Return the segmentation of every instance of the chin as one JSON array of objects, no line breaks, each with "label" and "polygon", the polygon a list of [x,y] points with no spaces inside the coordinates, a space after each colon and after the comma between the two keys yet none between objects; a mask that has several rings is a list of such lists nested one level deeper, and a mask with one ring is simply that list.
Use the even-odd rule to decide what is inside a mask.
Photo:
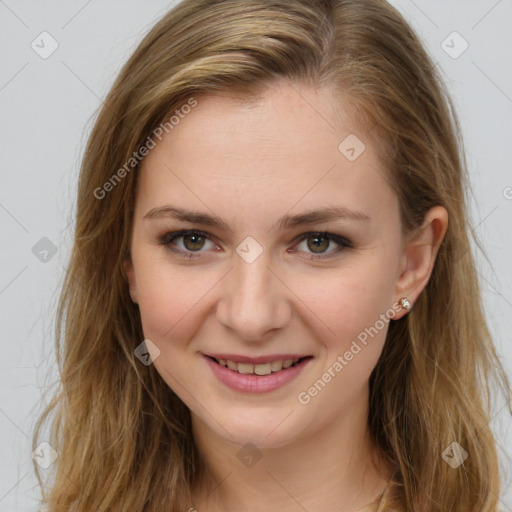
[{"label": "chin", "polygon": [[209,428],[213,430],[228,443],[238,447],[247,445],[249,443],[261,449],[271,449],[280,447],[289,443],[296,434],[290,432],[290,428],[291,424],[285,420],[292,409],[284,413],[263,415],[251,410],[246,419],[237,418],[222,416],[221,425],[208,423]]}]

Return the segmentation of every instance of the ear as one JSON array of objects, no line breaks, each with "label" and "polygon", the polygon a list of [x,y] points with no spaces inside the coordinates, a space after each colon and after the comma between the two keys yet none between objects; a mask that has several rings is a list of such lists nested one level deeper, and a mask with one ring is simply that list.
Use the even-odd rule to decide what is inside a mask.
[{"label": "ear", "polygon": [[129,286],[129,290],[131,298],[134,303],[138,304],[137,297],[136,288],[136,284],[134,268],[132,260],[130,255],[127,255],[123,261],[123,270]]},{"label": "ear", "polygon": [[[438,252],[445,235],[448,225],[448,212],[443,206],[435,206],[428,211],[422,226],[407,238],[404,249],[400,271],[395,290],[395,304],[403,297],[407,297],[412,306],[426,285],[431,275]],[[398,319],[406,314],[407,310],[402,309],[395,315],[394,319]]]}]

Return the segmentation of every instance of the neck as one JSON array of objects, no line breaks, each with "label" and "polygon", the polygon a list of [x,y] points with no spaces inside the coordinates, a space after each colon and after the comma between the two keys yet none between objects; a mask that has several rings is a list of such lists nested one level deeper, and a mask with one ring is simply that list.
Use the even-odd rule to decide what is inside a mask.
[{"label": "neck", "polygon": [[365,401],[358,396],[342,415],[331,419],[322,429],[306,433],[284,445],[263,449],[246,447],[240,452],[242,446],[232,444],[215,434],[200,418],[192,413],[192,423],[194,438],[200,454],[203,470],[199,480],[192,492],[194,508],[201,512],[229,512],[249,509],[255,512],[277,510],[281,512],[296,511],[300,505],[304,510],[336,510],[342,512],[354,512],[375,500],[385,489],[392,475],[390,466],[381,455],[370,437],[367,422],[367,389]]}]

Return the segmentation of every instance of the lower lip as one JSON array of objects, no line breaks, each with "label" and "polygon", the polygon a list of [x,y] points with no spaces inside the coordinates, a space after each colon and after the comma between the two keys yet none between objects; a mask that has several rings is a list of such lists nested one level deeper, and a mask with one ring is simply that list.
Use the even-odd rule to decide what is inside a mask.
[{"label": "lower lip", "polygon": [[223,383],[232,389],[241,392],[259,394],[273,391],[283,386],[291,381],[299,375],[312,358],[308,358],[304,359],[294,366],[268,375],[260,376],[253,374],[241,374],[221,365],[213,360],[209,356],[204,356],[215,376]]}]

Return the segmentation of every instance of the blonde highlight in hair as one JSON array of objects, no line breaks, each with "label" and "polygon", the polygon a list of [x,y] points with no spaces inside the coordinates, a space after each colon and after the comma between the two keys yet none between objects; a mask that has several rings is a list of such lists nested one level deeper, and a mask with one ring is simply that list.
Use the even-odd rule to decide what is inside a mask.
[{"label": "blonde highlight in hair", "polygon": [[[86,147],[79,178],[74,242],[57,312],[56,347],[61,385],[37,422],[32,446],[37,447],[42,426],[54,414],[49,442],[60,455],[51,468],[52,481],[43,486],[38,467],[34,464],[48,512],[158,511],[185,512],[191,505],[191,489],[203,471],[192,435],[189,410],[151,366],[140,365],[133,351],[144,340],[138,307],[131,301],[122,262],[128,256],[138,170],[130,171],[100,200],[94,192],[125,164],[169,114],[189,100],[212,94],[229,94],[248,102],[280,80],[331,90],[375,145],[399,199],[403,231],[411,232],[420,226],[428,209],[438,204],[448,209],[449,226],[428,283],[408,315],[390,323],[386,345],[370,380],[370,433],[397,472],[390,492],[365,510],[497,512],[500,482],[496,443],[490,428],[490,387],[492,377],[510,400],[511,390],[488,331],[470,242],[466,191],[469,187],[461,133],[455,110],[439,74],[414,32],[397,10],[382,0],[183,0],[153,27],[122,69],[100,111]],[[456,472],[443,459],[441,453],[456,440],[470,455]]]}]

